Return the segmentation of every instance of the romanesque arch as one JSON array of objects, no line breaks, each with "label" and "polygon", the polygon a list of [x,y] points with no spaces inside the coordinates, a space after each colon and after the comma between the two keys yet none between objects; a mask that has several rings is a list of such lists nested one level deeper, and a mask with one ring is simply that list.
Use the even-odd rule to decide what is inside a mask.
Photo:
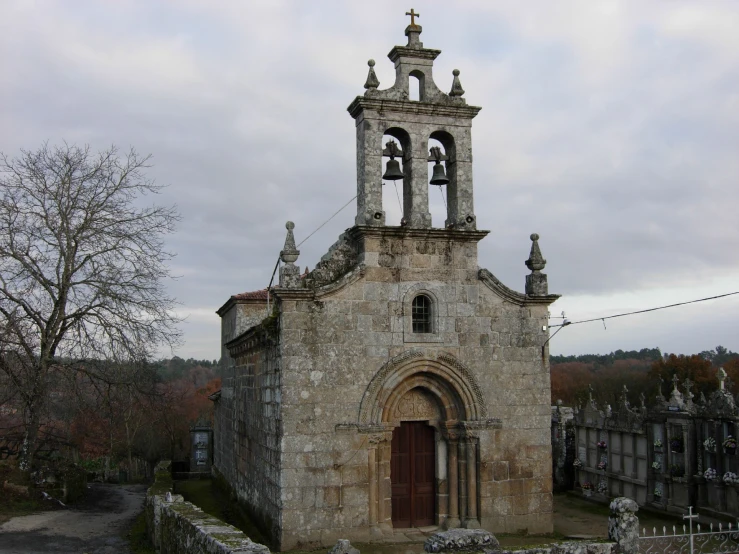
[{"label": "romanesque arch", "polygon": [[[412,379],[438,396],[456,422],[485,420],[487,412],[479,386],[469,369],[452,355],[447,353],[440,353],[435,359],[425,358],[420,351],[407,351],[385,363],[377,372],[366,389],[361,402],[358,419],[359,425],[383,425],[383,416],[392,397],[398,397],[401,391],[408,391]],[[446,391],[444,398],[437,391]]]},{"label": "romanesque arch", "polygon": [[[463,526],[471,528],[479,527],[477,477],[479,469],[479,439],[476,430],[485,425],[487,412],[480,390],[473,375],[466,366],[449,353],[442,353],[433,358],[428,358],[418,351],[408,351],[390,360],[379,369],[364,393],[358,416],[358,428],[368,434],[369,494],[369,519],[372,532],[377,536],[390,531],[393,525],[392,509],[391,442],[394,429],[404,420],[425,421],[435,429],[436,445],[436,523],[446,528]],[[423,408],[416,412],[399,408],[422,403]]]}]

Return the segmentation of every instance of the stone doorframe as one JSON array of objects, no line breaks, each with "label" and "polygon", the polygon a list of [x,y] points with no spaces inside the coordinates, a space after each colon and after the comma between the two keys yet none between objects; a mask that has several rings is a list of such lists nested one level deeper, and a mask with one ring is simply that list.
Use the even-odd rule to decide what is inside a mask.
[{"label": "stone doorframe", "polygon": [[[479,466],[479,430],[500,427],[499,421],[486,418],[487,412],[478,386],[469,369],[448,353],[439,354],[435,359],[430,359],[415,351],[407,351],[387,363],[378,371],[365,392],[360,408],[358,430],[369,435],[367,441],[369,472],[369,523],[372,536],[379,537],[393,532],[391,508],[392,494],[390,470],[392,430],[403,420],[425,421],[436,429],[436,475],[437,481],[436,516],[438,525],[444,528],[460,527],[479,528],[479,492],[477,487]],[[412,390],[422,391],[437,406],[437,414],[422,414],[418,417],[397,417],[398,404]]]}]

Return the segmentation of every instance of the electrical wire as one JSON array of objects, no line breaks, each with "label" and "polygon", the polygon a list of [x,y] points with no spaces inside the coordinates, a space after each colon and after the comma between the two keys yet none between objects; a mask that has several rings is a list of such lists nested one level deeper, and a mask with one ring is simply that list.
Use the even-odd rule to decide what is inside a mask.
[{"label": "electrical wire", "polygon": [[690,304],[713,300],[739,294],[739,291],[737,291],[720,295],[683,302],[652,308],[630,312],[608,316],[600,317],[578,321],[567,321],[562,324],[549,325],[551,327],[561,327],[578,324],[600,321],[605,324],[605,319],[610,319],[644,313],[670,308]]},{"label": "electrical wire", "polygon": [[344,209],[354,200],[357,198],[357,194],[345,204],[325,221],[302,241],[296,246],[299,247],[304,243],[318,231],[330,221]]},{"label": "electrical wire", "polygon": [[[337,215],[344,209],[353,201],[358,197],[355,195],[332,215],[311,233],[296,246],[296,248],[300,247],[304,243]],[[267,288],[268,294],[268,300],[267,305],[269,310],[269,290],[271,289],[273,281],[279,265],[280,258],[279,255],[273,271]]]}]

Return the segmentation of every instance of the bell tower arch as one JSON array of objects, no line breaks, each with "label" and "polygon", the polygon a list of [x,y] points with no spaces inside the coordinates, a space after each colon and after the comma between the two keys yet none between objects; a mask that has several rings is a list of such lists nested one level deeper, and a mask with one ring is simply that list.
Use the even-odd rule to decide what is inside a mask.
[{"label": "bell tower arch", "polygon": [[[383,184],[383,159],[392,155],[394,160],[402,161],[403,187],[403,224],[411,228],[432,228],[429,207],[428,163],[443,164],[449,181],[446,185],[447,208],[446,227],[461,230],[476,230],[473,197],[471,135],[472,120],[482,108],[467,105],[457,69],[453,71],[452,87],[448,95],[438,88],[433,79],[433,62],[442,51],[423,47],[420,37],[423,28],[414,22],[404,30],[408,40],[407,46],[395,46],[387,56],[395,64],[396,76],[395,82],[389,89],[379,90],[379,81],[374,70],[375,60],[368,60],[369,71],[364,94],[353,101],[347,110],[356,121],[357,161],[357,213],[354,224],[361,226],[385,226],[385,214],[382,208]],[[388,152],[382,140],[386,134],[406,137],[399,159],[396,152]],[[445,155],[441,159],[429,151],[429,138],[438,139],[444,146]],[[419,87],[417,100],[411,100],[410,85]]]}]

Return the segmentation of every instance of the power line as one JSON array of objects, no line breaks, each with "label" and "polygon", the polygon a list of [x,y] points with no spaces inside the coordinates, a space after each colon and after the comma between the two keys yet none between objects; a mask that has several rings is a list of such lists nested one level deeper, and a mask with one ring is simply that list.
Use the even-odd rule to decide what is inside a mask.
[{"label": "power line", "polygon": [[613,315],[572,322],[566,320],[563,324],[550,325],[550,327],[562,327],[572,325],[599,321],[603,322],[607,319],[611,319],[621,317],[650,312],[684,305],[702,302],[726,297],[739,294],[739,291],[737,291],[720,295],[683,302],[636,311]]},{"label": "power line", "polygon": [[302,241],[296,246],[299,247],[318,231],[337,215],[353,201],[357,198],[357,194],[345,204],[325,221]]}]

